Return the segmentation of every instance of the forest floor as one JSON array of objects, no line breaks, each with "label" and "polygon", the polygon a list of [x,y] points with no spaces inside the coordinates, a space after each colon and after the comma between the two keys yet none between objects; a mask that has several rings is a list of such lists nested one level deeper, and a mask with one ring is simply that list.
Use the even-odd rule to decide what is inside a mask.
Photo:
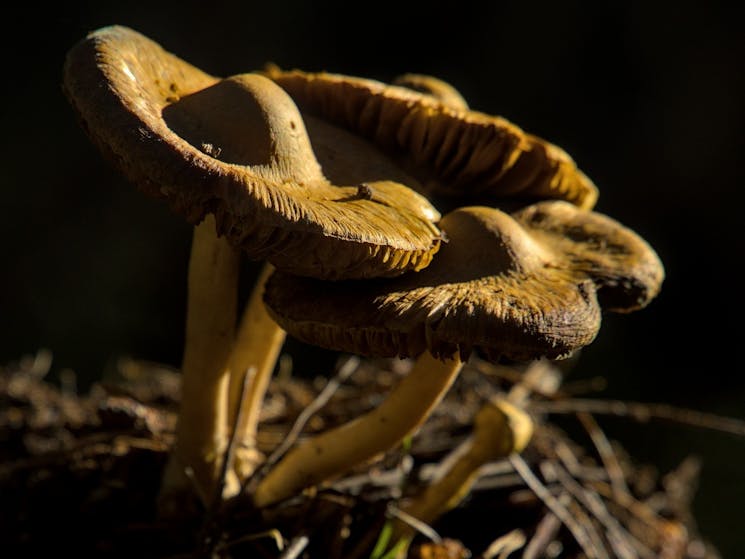
[{"label": "forest floor", "polygon": [[[263,511],[254,510],[245,495],[211,508],[187,507],[177,519],[158,515],[158,489],[173,437],[180,388],[178,371],[156,364],[123,359],[114,378],[96,383],[85,394],[77,393],[70,373],[49,382],[51,355],[45,351],[0,368],[0,557],[32,557],[63,553],[78,557],[240,557],[350,559],[375,557],[385,527],[404,498],[416,493],[441,471],[449,453],[468,437],[474,416],[486,399],[506,392],[527,378],[525,368],[491,365],[473,357],[439,407],[408,444],[321,487]],[[421,526],[408,557],[422,558],[613,558],[714,559],[720,556],[698,531],[691,510],[699,464],[694,458],[686,459],[674,471],[659,473],[654,465],[637,463],[618,442],[610,441],[595,421],[595,413],[611,413],[642,421],[645,410],[592,399],[592,386],[560,382],[527,386],[530,396],[525,407],[536,424],[533,439],[522,455],[489,464],[465,501],[430,526]],[[290,434],[304,410],[313,409],[300,438],[358,416],[373,408],[408,367],[408,361],[343,358],[332,378],[298,379],[285,362],[273,380],[263,408],[259,447],[267,456]],[[544,378],[560,379],[560,370],[540,361]]]}]

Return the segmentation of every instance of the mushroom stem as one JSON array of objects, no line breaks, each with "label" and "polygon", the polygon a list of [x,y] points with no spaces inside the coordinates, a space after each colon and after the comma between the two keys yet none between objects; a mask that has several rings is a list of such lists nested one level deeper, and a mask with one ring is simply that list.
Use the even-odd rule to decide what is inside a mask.
[{"label": "mushroom stem", "polygon": [[[496,399],[486,403],[477,414],[474,423],[474,430],[471,437],[466,443],[466,449],[453,464],[443,477],[429,486],[419,495],[413,498],[402,510],[422,522],[430,524],[446,512],[458,505],[468,493],[479,475],[479,469],[487,463],[505,457],[514,452],[520,452],[526,447],[532,436],[533,426],[531,419],[525,412],[505,401]],[[416,532],[411,526],[397,520],[390,541],[398,547],[400,541],[410,542]]]},{"label": "mushroom stem", "polygon": [[226,404],[228,381],[227,366],[235,331],[239,264],[239,252],[225,240],[217,236],[214,217],[209,214],[194,230],[188,273],[188,289],[185,343],[182,366],[182,388],[181,403],[176,430],[176,440],[163,483],[165,492],[180,491],[190,476],[200,497],[205,504],[213,494],[227,442],[227,408]]},{"label": "mushroom stem", "polygon": [[[238,444],[233,467],[240,481],[248,478],[254,471],[261,457],[256,447],[256,437],[262,403],[280,351],[286,336],[285,331],[268,315],[262,299],[264,284],[275,268],[267,262],[261,270],[252,293],[244,311],[229,360],[230,376],[228,394],[228,425],[232,427],[239,408],[243,407],[242,420],[237,424],[235,436]],[[243,379],[250,369],[254,372],[248,380],[244,402],[240,401],[243,393]]]},{"label": "mushroom stem", "polygon": [[417,360],[412,369],[388,395],[381,404],[368,413],[349,422],[307,440],[288,453],[259,484],[253,496],[254,504],[258,507],[265,507],[297,494],[301,490],[343,473],[356,465],[392,448],[413,432],[423,423],[445,394],[462,368],[462,363],[457,356],[439,361],[426,351]]}]

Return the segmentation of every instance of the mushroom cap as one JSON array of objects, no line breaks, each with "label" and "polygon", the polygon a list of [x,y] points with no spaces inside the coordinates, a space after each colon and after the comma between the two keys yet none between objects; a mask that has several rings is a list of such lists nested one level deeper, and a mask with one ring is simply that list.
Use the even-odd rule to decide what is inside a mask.
[{"label": "mushroom cap", "polygon": [[429,95],[438,101],[453,108],[468,110],[468,103],[456,88],[450,84],[434,76],[423,74],[411,73],[407,73],[396,77],[393,81],[393,85],[400,86],[425,94]]},{"label": "mushroom cap", "polygon": [[275,267],[296,274],[333,279],[396,275],[425,267],[439,247],[441,233],[433,223],[440,217],[436,209],[422,196],[403,184],[416,182],[374,146],[347,131],[312,118],[305,122],[291,98],[276,84],[260,74],[244,74],[221,79],[208,74],[164,50],[160,45],[131,29],[118,25],[95,30],[69,51],[64,68],[64,90],[89,136],[124,175],[151,196],[166,199],[172,209],[196,224],[209,212],[215,215],[218,232],[253,259],[268,259]]},{"label": "mushroom cap", "polygon": [[364,136],[387,151],[422,183],[422,192],[429,196],[456,197],[463,206],[463,197],[489,201],[489,206],[504,198],[520,198],[524,200],[563,199],[585,209],[592,209],[597,199],[597,188],[564,150],[524,131],[503,118],[469,110],[444,92],[436,82],[412,87],[411,79],[403,78],[401,85],[389,85],[378,81],[327,73],[308,73],[297,70],[286,71],[271,66],[265,73],[286,90],[304,112],[309,112]]},{"label": "mushroom cap", "polygon": [[604,310],[624,313],[641,309],[650,303],[660,291],[665,275],[663,264],[654,249],[640,236],[608,216],[595,212],[583,211],[570,204],[558,200],[533,204],[512,214],[531,234],[540,243],[552,246],[565,256],[567,267],[584,273],[591,277],[596,287],[598,301]]},{"label": "mushroom cap", "polygon": [[[275,272],[267,282],[264,297],[269,313],[287,332],[305,342],[335,350],[374,356],[415,356],[427,350],[440,359],[458,353],[463,360],[475,349],[493,362],[503,358],[525,360],[539,357],[560,358],[592,342],[602,322],[600,301],[610,301],[618,311],[641,307],[659,289],[660,275],[650,269],[657,255],[634,233],[605,216],[580,210],[563,201],[542,202],[513,216],[496,209],[484,207],[465,207],[447,214],[439,223],[449,239],[427,270],[387,280],[349,281],[334,285]],[[645,280],[651,280],[644,291],[638,288]]]},{"label": "mushroom cap", "polygon": [[437,357],[449,357],[458,352],[464,360],[475,347],[496,362],[502,356],[514,359],[528,359],[540,356],[560,357],[592,341],[599,327],[600,315],[591,281],[586,278],[579,282],[551,264],[556,260],[548,249],[538,244],[506,213],[485,208],[463,208],[447,214],[440,224],[449,239],[430,266],[414,276],[406,275],[391,281],[344,282],[329,289],[328,283],[304,280],[285,274],[274,274],[267,283],[264,299],[270,314],[290,334],[306,342],[337,350],[368,355],[412,357],[428,350]]}]

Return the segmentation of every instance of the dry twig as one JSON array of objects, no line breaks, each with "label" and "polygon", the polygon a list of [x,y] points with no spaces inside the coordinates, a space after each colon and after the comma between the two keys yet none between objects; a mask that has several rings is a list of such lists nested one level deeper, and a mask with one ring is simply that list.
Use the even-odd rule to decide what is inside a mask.
[{"label": "dry twig", "polygon": [[531,402],[529,406],[530,410],[537,413],[560,414],[575,414],[584,412],[599,415],[611,415],[621,417],[629,417],[639,422],[645,423],[652,419],[661,419],[695,427],[710,429],[745,437],[745,421],[737,419],[659,403],[650,403],[628,402],[616,400],[573,399],[551,401]]},{"label": "dry twig", "polygon": [[335,376],[329,380],[324,388],[312,402],[302,410],[284,440],[272,453],[263,464],[244,484],[244,492],[251,494],[254,487],[261,479],[289,450],[299,437],[306,425],[315,414],[326,405],[342,383],[354,373],[360,363],[359,357],[350,356],[339,368]]},{"label": "dry twig", "polygon": [[589,559],[609,559],[603,549],[598,550],[584,526],[576,521],[568,509],[541,483],[521,456],[514,454],[508,458],[515,469],[535,495],[555,514],[568,529]]},{"label": "dry twig", "polygon": [[523,547],[526,542],[525,534],[520,529],[515,529],[494,540],[489,546],[481,555],[478,559],[506,559],[509,555]]}]

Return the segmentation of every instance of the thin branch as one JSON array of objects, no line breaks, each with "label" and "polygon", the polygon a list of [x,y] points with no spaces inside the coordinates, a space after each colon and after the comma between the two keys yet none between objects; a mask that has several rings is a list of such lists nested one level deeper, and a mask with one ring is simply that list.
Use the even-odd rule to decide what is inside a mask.
[{"label": "thin branch", "polygon": [[[592,542],[592,548],[599,558],[611,559],[602,537],[597,528],[596,524],[582,506],[575,499],[571,499],[567,508],[572,517],[581,525],[585,528],[590,541]],[[619,558],[614,555],[614,559],[629,559],[627,558]]]},{"label": "thin branch", "polygon": [[236,451],[238,444],[238,436],[237,438],[238,426],[243,422],[243,417],[247,411],[247,406],[244,405],[247,399],[248,389],[254,376],[256,375],[257,369],[253,366],[248,369],[243,377],[241,387],[241,396],[233,423],[231,427],[231,432],[221,467],[219,479],[211,504],[215,509],[222,503],[228,473],[232,468]]},{"label": "thin branch", "polygon": [[607,389],[608,383],[607,379],[601,376],[598,376],[586,379],[580,379],[564,383],[561,390],[562,394],[566,397],[582,394],[586,395],[590,393],[600,393]]},{"label": "thin branch", "polygon": [[588,485],[600,495],[607,498],[625,509],[635,517],[642,520],[646,525],[653,526],[657,531],[657,526],[664,521],[654,510],[645,503],[636,499],[630,494],[615,494],[611,486],[607,483],[596,481],[590,481]]},{"label": "thin branch", "polygon": [[582,504],[592,513],[608,532],[608,539],[616,554],[621,559],[640,557],[650,559],[654,559],[657,555],[650,549],[635,538],[612,516],[596,493],[586,488],[579,483],[563,468],[555,462],[550,462],[546,467],[550,468],[561,484]]},{"label": "thin branch", "polygon": [[[538,524],[535,532],[525,548],[522,559],[539,559],[557,535],[561,526],[561,521],[553,512],[549,511],[543,517]],[[559,499],[560,505],[565,506],[570,501],[570,497],[566,494],[562,494]]]},{"label": "thin branch", "polygon": [[436,544],[442,544],[442,537],[429,525],[425,523],[413,516],[396,507],[392,504],[389,504],[387,510],[390,515],[404,523],[410,526]]},{"label": "thin branch", "polygon": [[261,539],[271,539],[275,544],[278,551],[284,551],[284,539],[278,529],[271,529],[269,530],[253,534],[247,534],[233,540],[222,542],[216,547],[216,551],[223,551],[240,544]]},{"label": "thin branch", "polygon": [[302,553],[305,549],[309,543],[309,539],[305,534],[300,536],[296,536],[282,553],[279,557],[279,559],[297,559]]},{"label": "thin branch", "polygon": [[578,412],[576,416],[587,432],[590,437],[607,472],[612,487],[614,492],[628,494],[629,490],[625,480],[625,476],[617,457],[609,441],[593,416],[586,412]]},{"label": "thin branch", "polygon": [[481,555],[478,559],[506,559],[509,555],[523,547],[527,541],[525,535],[520,529],[515,529],[494,540],[489,546]]},{"label": "thin branch", "polygon": [[368,486],[393,489],[401,486],[411,472],[414,464],[413,459],[410,455],[406,455],[401,460],[396,467],[386,470],[371,469],[367,472],[355,475],[351,475],[334,482],[331,486],[334,490],[343,493],[355,493],[360,491],[364,486]]},{"label": "thin branch", "polygon": [[524,486],[524,481],[518,474],[483,477],[482,478],[479,472],[479,477],[470,490],[474,493],[490,490],[511,487]]},{"label": "thin branch", "polygon": [[667,404],[653,403],[627,402],[616,400],[572,399],[551,401],[534,401],[528,404],[530,410],[538,413],[561,414],[575,414],[583,412],[599,415],[611,415],[621,417],[629,417],[639,422],[645,423],[652,419],[667,420],[686,425],[719,431],[745,437],[745,421],[739,419],[702,412],[696,410],[672,406]]},{"label": "thin branch", "polygon": [[578,461],[577,457],[566,442],[561,440],[554,441],[553,449],[556,456],[563,464],[566,469],[576,478],[585,481],[608,481],[608,473],[605,467],[581,463]]},{"label": "thin branch", "polygon": [[[452,468],[455,463],[466,453],[471,449],[473,441],[473,434],[463,440],[436,464],[430,464],[427,470],[422,469],[419,478],[428,481],[430,484],[435,483],[444,477]],[[425,472],[427,476],[425,479]]]},{"label": "thin branch", "polygon": [[339,368],[335,376],[329,380],[324,388],[317,396],[298,416],[292,427],[282,442],[272,453],[263,464],[244,484],[244,491],[253,486],[284,456],[297,440],[307,424],[313,416],[326,405],[342,383],[348,379],[359,367],[360,359],[351,355]]},{"label": "thin branch", "polygon": [[515,469],[535,495],[555,514],[568,529],[589,559],[609,559],[604,549],[598,549],[583,526],[577,522],[567,508],[555,497],[549,491],[534,474],[528,464],[518,455],[513,453],[509,459]]}]

